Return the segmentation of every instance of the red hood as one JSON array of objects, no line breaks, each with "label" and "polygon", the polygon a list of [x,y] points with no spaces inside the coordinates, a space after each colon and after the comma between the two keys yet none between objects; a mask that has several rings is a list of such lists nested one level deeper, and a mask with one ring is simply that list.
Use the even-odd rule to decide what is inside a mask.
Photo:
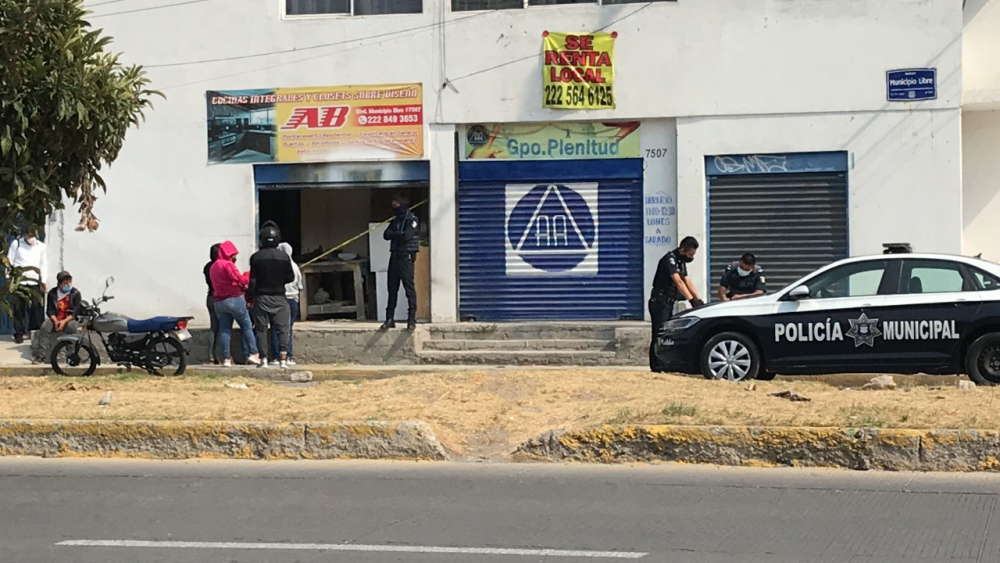
[{"label": "red hood", "polygon": [[234,255],[238,254],[238,250],[232,242],[227,240],[220,245],[219,249],[218,258],[221,260],[230,260]]}]

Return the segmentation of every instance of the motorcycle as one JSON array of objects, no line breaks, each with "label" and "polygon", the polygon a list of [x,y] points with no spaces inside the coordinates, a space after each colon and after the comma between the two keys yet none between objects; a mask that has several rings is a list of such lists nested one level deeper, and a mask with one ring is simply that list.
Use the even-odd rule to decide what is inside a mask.
[{"label": "motorcycle", "polygon": [[76,314],[81,326],[81,334],[59,336],[51,354],[51,365],[57,374],[90,376],[94,373],[101,362],[101,356],[94,344],[92,335],[96,333],[104,347],[111,362],[130,370],[133,366],[141,368],[154,375],[159,375],[164,371],[163,375],[182,375],[186,369],[187,353],[183,343],[192,337],[186,326],[193,317],[173,317],[163,316],[142,320],[131,319],[123,315],[102,312],[99,306],[115,298],[106,294],[114,281],[114,277],[108,277],[103,295],[89,303],[84,300]]}]

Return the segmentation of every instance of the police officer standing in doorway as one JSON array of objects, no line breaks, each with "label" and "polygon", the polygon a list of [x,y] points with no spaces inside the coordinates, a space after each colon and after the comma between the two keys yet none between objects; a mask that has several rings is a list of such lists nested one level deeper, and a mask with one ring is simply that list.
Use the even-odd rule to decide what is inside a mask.
[{"label": "police officer standing in doorway", "polygon": [[762,295],[766,292],[765,279],[762,268],[756,265],[756,257],[750,253],[745,253],[740,260],[729,265],[723,273],[718,290],[718,294],[721,301],[727,301]]},{"label": "police officer standing in doorway", "polygon": [[395,314],[400,283],[402,283],[408,303],[407,329],[412,330],[416,328],[416,320],[417,300],[414,279],[414,265],[419,248],[419,223],[417,217],[409,210],[409,199],[404,195],[398,194],[393,197],[392,203],[394,216],[384,234],[384,239],[390,242],[390,257],[387,274],[388,292],[388,299],[386,319],[380,330],[395,329]]},{"label": "police officer standing in doorway", "polygon": [[652,330],[649,354],[651,371],[661,373],[667,371],[657,357],[656,350],[657,341],[665,323],[673,317],[675,303],[680,300],[688,301],[694,309],[705,305],[700,298],[688,274],[687,266],[695,257],[699,244],[695,238],[688,236],[683,239],[678,248],[664,255],[659,262],[654,278],[650,300],[648,304],[652,323]]}]

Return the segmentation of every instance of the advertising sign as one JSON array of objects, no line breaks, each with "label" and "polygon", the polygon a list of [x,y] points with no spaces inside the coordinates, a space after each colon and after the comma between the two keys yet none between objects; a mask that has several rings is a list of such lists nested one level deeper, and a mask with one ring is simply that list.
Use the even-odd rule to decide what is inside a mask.
[{"label": "advertising sign", "polygon": [[887,88],[887,101],[910,101],[933,100],[937,98],[936,69],[907,69],[890,71],[886,72]]},{"label": "advertising sign", "polygon": [[210,164],[229,163],[308,162],[402,159],[423,157],[423,113],[422,86],[418,84],[401,85],[324,87],[206,92],[209,159]]},{"label": "advertising sign", "polygon": [[543,88],[543,107],[555,109],[614,109],[616,105],[613,91],[614,71],[614,43],[617,33],[573,34],[544,32]]},{"label": "advertising sign", "polygon": [[639,122],[578,123],[574,122],[518,124],[477,124],[467,127],[464,154],[467,159],[549,160],[639,158],[640,148]]}]

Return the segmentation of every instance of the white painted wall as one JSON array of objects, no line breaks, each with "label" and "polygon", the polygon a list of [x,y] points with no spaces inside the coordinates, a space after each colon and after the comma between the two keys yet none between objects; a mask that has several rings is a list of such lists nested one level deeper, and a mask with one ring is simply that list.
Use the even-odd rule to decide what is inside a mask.
[{"label": "white painted wall", "polygon": [[[849,151],[848,189],[849,193],[849,247],[851,255],[878,254],[884,242],[910,242],[917,251],[955,253],[962,251],[961,138],[960,109],[926,111],[725,118],[694,118],[678,120],[678,231],[681,236],[691,235],[706,241],[706,181],[704,157],[708,155],[830,151]],[[690,265],[689,271],[702,293],[707,292],[706,263],[703,258]]]},{"label": "white painted wall", "polygon": [[963,148],[963,252],[969,255],[983,254],[983,258],[1000,263],[1000,226],[997,219],[1000,215],[1000,142],[1000,111],[963,112],[962,120]]},{"label": "white painted wall", "polygon": [[991,110],[1000,110],[1000,64],[996,55],[1000,52],[1000,0],[966,0],[964,9],[963,60],[963,104],[966,110],[984,109]]},{"label": "white painted wall", "polygon": [[[712,0],[610,6],[574,5],[496,12],[451,13],[446,0],[426,0],[423,15],[281,19],[279,0],[219,0],[152,9],[165,3],[155,0],[113,3],[95,0],[92,21],[116,38],[112,49],[124,52],[123,61],[146,64],[155,87],[167,94],[140,129],[131,131],[119,161],[105,173],[110,192],[97,203],[103,226],[96,234],[73,233],[74,215],[68,212],[61,246],[65,262],[83,291],[91,295],[107,273],[117,276],[115,308],[129,315],[194,314],[203,320],[204,283],[200,273],[211,243],[230,238],[244,251],[242,268],[252,246],[255,212],[251,165],[206,165],[205,90],[417,82],[424,83],[427,159],[431,161],[432,312],[434,320],[453,320],[457,306],[455,232],[454,123],[642,119],[644,147],[671,140],[651,133],[650,120],[684,123],[677,176],[683,193],[699,182],[700,151],[833,150],[847,146],[877,163],[857,186],[860,218],[873,218],[889,204],[886,193],[899,195],[905,178],[937,185],[946,215],[959,213],[951,209],[958,159],[958,108],[961,95],[961,8],[956,0]],[[558,112],[541,109],[541,32],[603,29],[619,31],[616,55],[617,110],[596,112]],[[939,99],[914,106],[885,104],[885,70],[917,66],[937,66],[940,85]],[[647,189],[671,188],[669,156],[665,162],[650,164],[663,182],[647,182]],[[908,110],[940,109],[933,116],[937,138],[927,140],[929,114]],[[960,228],[933,239],[957,247]],[[927,205],[906,201],[902,204],[923,210]],[[717,118],[726,114],[762,117]]]},{"label": "white painted wall", "polygon": [[[677,128],[675,120],[651,120],[643,122],[640,128],[642,154],[644,158],[643,188],[644,194],[643,218],[644,226],[644,301],[648,300],[658,263],[662,256],[676,247],[678,242],[677,219]],[[669,219],[669,225],[660,225],[660,218]],[[650,320],[648,308],[644,307],[646,320]]]}]

